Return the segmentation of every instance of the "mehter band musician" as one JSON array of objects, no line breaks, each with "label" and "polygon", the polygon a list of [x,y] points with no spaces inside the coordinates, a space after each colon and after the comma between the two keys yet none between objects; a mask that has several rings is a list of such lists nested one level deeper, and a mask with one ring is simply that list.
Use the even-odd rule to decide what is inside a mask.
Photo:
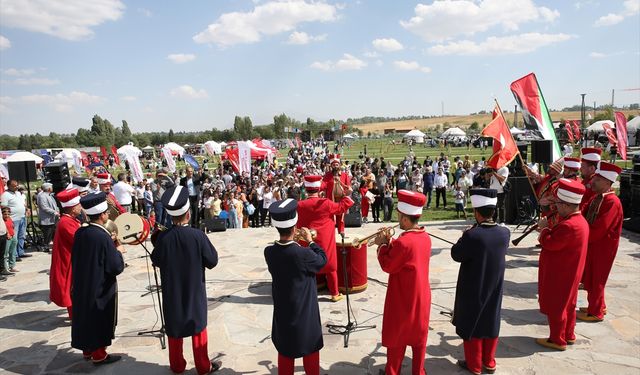
[{"label": "mehter band musician", "polygon": [[272,327],[272,340],[278,352],[278,375],[293,375],[295,358],[302,357],[306,375],[319,375],[319,352],[323,345],[322,329],[317,298],[316,275],[327,263],[327,258],[322,248],[314,242],[308,228],[296,229],[303,231],[303,237],[309,245],[304,247],[293,241],[296,224],[298,220],[297,203],[294,199],[273,202],[269,208],[273,223],[280,235],[280,239],[265,249],[264,254],[268,269],[272,277],[272,296],[274,305]]},{"label": "mehter band musician", "polygon": [[69,319],[72,320],[72,301],[71,296],[72,274],[71,256],[75,233],[80,227],[80,223],[77,218],[82,210],[79,193],[76,189],[60,191],[56,196],[62,207],[63,212],[55,232],[52,253],[50,272],[50,300],[58,306],[67,308]]},{"label": "mehter band musician", "polygon": [[[337,203],[341,202],[343,198],[349,196],[351,193],[351,181],[349,175],[341,171],[341,164],[340,155],[336,154],[334,155],[330,155],[330,166],[331,170],[324,175],[322,182],[322,186],[320,190],[324,191],[325,197],[326,198]],[[339,233],[344,233],[344,213],[335,214],[335,225],[337,228]]]},{"label": "mehter band musician", "polygon": [[114,221],[119,215],[127,211],[120,205],[115,196],[112,192],[112,176],[108,173],[98,173],[97,176],[101,192],[104,192],[106,195],[106,200],[108,207],[107,212],[110,220]]},{"label": "mehter band musician", "polygon": [[117,319],[117,282],[116,278],[124,269],[124,262],[121,253],[123,249],[121,244],[117,249],[110,233],[103,225],[108,221],[106,194],[102,192],[88,195],[79,200],[88,217],[90,222],[76,231],[72,251],[72,326],[71,333],[72,337],[71,346],[82,351],[86,360],[91,359],[96,366],[111,363],[120,360],[120,356],[107,354],[106,347],[111,345],[114,336]]},{"label": "mehter band musician", "polygon": [[598,148],[581,148],[581,161],[580,172],[583,184],[586,190],[581,202],[580,209],[584,211],[585,208],[591,199],[595,194],[591,187],[591,179],[593,178],[598,167],[598,164],[601,160],[601,156],[602,150]]},{"label": "mehter band musician", "polygon": [[616,256],[622,230],[623,212],[621,203],[612,186],[621,172],[621,168],[613,164],[605,162],[601,162],[590,182],[592,192],[595,194],[581,211],[589,224],[589,235],[587,255],[583,279],[584,288],[588,294],[588,308],[580,308],[577,318],[584,321],[595,322],[602,321],[607,311],[605,300],[605,286]]},{"label": "mehter band musician", "polygon": [[542,248],[539,261],[538,278],[538,288],[540,311],[547,316],[550,332],[549,337],[536,339],[539,345],[557,350],[566,350],[566,346],[574,344],[576,339],[575,332],[576,310],[578,287],[585,263],[589,230],[587,223],[578,208],[586,188],[578,181],[566,179],[560,179],[555,193],[558,223],[550,229],[545,218],[541,219],[538,225],[541,231],[539,238]]},{"label": "mehter band musician", "polygon": [[497,203],[497,191],[493,189],[472,189],[469,193],[477,224],[465,231],[461,237],[451,250],[451,256],[454,261],[461,263],[457,282],[454,311],[452,322],[456,327],[456,332],[463,340],[465,360],[458,361],[458,365],[475,374],[481,374],[483,369],[488,373],[494,373],[496,369],[495,355],[499,335],[506,253],[509,245],[510,231],[502,225],[497,225],[492,219]]},{"label": "mehter band musician", "polygon": [[389,273],[388,285],[385,301],[382,332],[382,345],[387,348],[387,362],[385,370],[386,375],[395,375],[400,374],[406,346],[411,346],[413,352],[412,375],[425,374],[424,366],[431,302],[431,292],[429,280],[429,264],[431,252],[431,240],[423,227],[418,226],[418,221],[422,213],[422,209],[426,202],[426,197],[421,193],[404,190],[398,190],[398,218],[400,229],[405,230],[397,239],[392,240],[389,232],[382,230],[374,242],[378,245],[377,256],[382,270]]},{"label": "mehter band musician", "polygon": [[577,181],[582,183],[582,179],[578,176],[581,165],[580,159],[576,158],[569,157],[565,157],[564,160],[563,178]]},{"label": "mehter band musician", "polygon": [[326,198],[320,198],[318,195],[323,181],[320,175],[306,175],[304,184],[307,195],[307,199],[299,202],[297,208],[299,219],[296,224],[298,228],[304,227],[318,231],[316,241],[321,248],[325,251],[327,258],[326,265],[317,273],[326,276],[327,286],[331,295],[332,301],[336,302],[343,298],[338,288],[337,261],[337,256],[335,232],[335,223],[334,218],[339,216],[346,212],[355,203],[349,196],[352,187],[348,186],[345,191],[346,195],[338,202],[334,202]]},{"label": "mehter band musician", "polygon": [[183,354],[183,337],[191,337],[195,364],[199,375],[217,371],[222,366],[220,361],[210,361],[208,351],[207,316],[207,301],[205,279],[205,268],[211,269],[218,264],[218,253],[203,231],[189,227],[191,210],[188,188],[178,185],[166,190],[162,197],[162,203],[165,210],[172,218],[173,227],[159,234],[151,258],[154,265],[160,269],[163,300],[163,309],[168,340],[170,369],[175,373],[184,373],[187,364]]}]

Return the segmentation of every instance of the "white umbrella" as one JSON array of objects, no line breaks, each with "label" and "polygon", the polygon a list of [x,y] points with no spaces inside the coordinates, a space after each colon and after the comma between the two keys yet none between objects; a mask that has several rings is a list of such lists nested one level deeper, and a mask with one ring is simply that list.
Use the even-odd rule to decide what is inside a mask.
[{"label": "white umbrella", "polygon": [[14,153],[8,157],[6,159],[7,162],[18,161],[35,161],[36,164],[39,164],[43,162],[42,158],[30,152],[23,151],[19,151]]},{"label": "white umbrella", "polygon": [[442,137],[464,136],[467,134],[461,129],[457,127],[452,127],[454,128],[447,129],[447,130],[443,132]]},{"label": "white umbrella", "polygon": [[170,151],[178,153],[181,157],[183,155],[185,151],[184,147],[181,146],[174,142],[167,142],[164,147],[169,149]]},{"label": "white umbrella", "polygon": [[204,143],[204,147],[207,153],[212,156],[217,154],[221,154],[222,153],[222,149],[221,144],[218,143],[214,141],[208,141]]},{"label": "white umbrella", "polygon": [[607,120],[602,120],[600,121],[594,122],[594,123],[585,129],[588,131],[601,133],[599,132],[604,132],[603,124],[608,124],[613,128],[615,128],[615,125],[613,121]]}]

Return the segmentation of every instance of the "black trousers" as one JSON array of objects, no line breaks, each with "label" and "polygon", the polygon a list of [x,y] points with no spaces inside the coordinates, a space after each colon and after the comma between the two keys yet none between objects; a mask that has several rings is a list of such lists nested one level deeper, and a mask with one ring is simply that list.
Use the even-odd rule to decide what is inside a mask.
[{"label": "black trousers", "polygon": [[190,213],[191,217],[190,222],[191,227],[195,228],[199,228],[199,224],[198,203],[198,197],[197,195],[193,196],[189,195],[190,207]]},{"label": "black trousers", "polygon": [[501,193],[497,194],[497,203],[493,218],[495,223],[503,223],[505,220],[505,193]]},{"label": "black trousers", "polygon": [[442,196],[443,204],[443,205],[445,209],[447,205],[446,198],[446,188],[444,187],[440,188],[436,188],[436,208],[438,208],[440,204],[440,196]]},{"label": "black trousers", "polygon": [[40,225],[43,235],[43,240],[44,246],[48,246],[49,244],[53,239],[53,238],[55,231],[56,226],[57,225],[54,224],[50,225]]},{"label": "black trousers", "polygon": [[372,215],[375,223],[380,221],[380,213],[382,206],[382,200],[375,199],[373,204],[372,207]]},{"label": "black trousers", "polygon": [[4,270],[4,258],[7,240],[7,234],[3,234],[5,235],[0,236],[0,271]]},{"label": "black trousers", "polygon": [[390,221],[391,219],[392,212],[393,208],[393,199],[391,198],[384,198],[383,205],[383,212],[384,216],[383,220],[386,221]]}]

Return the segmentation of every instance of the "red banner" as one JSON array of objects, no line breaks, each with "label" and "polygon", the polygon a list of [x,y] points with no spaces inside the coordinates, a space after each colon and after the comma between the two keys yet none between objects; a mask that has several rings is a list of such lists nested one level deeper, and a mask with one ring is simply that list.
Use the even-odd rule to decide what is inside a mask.
[{"label": "red banner", "polygon": [[569,142],[574,143],[575,139],[573,132],[573,130],[571,124],[569,120],[565,120],[565,126],[564,128],[567,134],[567,135]]},{"label": "red banner", "polygon": [[627,154],[626,150],[628,138],[627,137],[627,122],[623,112],[615,112],[614,114],[617,137],[618,143],[618,152],[623,160],[627,160]]},{"label": "red banner", "polygon": [[115,145],[112,145],[111,148],[112,153],[114,157],[115,161],[116,164],[120,164],[120,161],[117,153],[117,149]]},{"label": "red banner", "polygon": [[603,128],[608,138],[610,144],[615,145],[613,144],[617,144],[617,140],[612,128],[612,126],[608,123],[603,123]]},{"label": "red banner", "polygon": [[575,141],[579,141],[581,137],[580,126],[578,122],[578,120],[572,120],[573,131],[574,137],[577,140]]},{"label": "red banner", "polygon": [[106,161],[108,158],[108,154],[106,149],[105,146],[100,146],[100,148],[103,159],[104,160]]}]

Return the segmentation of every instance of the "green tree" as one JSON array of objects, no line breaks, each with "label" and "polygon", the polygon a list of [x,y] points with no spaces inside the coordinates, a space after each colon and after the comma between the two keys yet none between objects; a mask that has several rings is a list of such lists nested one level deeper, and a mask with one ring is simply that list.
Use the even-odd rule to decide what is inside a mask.
[{"label": "green tree", "polygon": [[126,137],[130,139],[130,138],[132,135],[132,133],[130,129],[126,120],[122,120],[122,134]]},{"label": "green tree", "polygon": [[479,125],[477,121],[473,121],[475,122],[472,122],[468,129],[468,130],[477,131],[479,129]]},{"label": "green tree", "polygon": [[273,132],[275,137],[278,138],[282,138],[284,134],[284,128],[290,126],[290,119],[283,113],[279,115],[274,117]]},{"label": "green tree", "polygon": [[171,129],[170,128],[168,135],[168,141],[174,141],[175,137],[174,131]]},{"label": "green tree", "polygon": [[83,128],[79,128],[77,132],[75,138],[77,144],[81,146],[93,146],[95,145],[91,131]]},{"label": "green tree", "polygon": [[254,130],[260,138],[265,139],[272,139],[274,138],[274,134],[273,129],[271,126],[258,126],[260,127],[255,127]]},{"label": "green tree", "polygon": [[27,135],[20,135],[19,138],[18,146],[17,148],[22,150],[29,151],[33,148],[31,142],[30,137]]},{"label": "green tree", "polygon": [[245,116],[243,120],[243,127],[241,133],[240,131],[240,136],[244,139],[250,139],[252,135],[253,131],[253,127],[252,122],[249,116]]}]

